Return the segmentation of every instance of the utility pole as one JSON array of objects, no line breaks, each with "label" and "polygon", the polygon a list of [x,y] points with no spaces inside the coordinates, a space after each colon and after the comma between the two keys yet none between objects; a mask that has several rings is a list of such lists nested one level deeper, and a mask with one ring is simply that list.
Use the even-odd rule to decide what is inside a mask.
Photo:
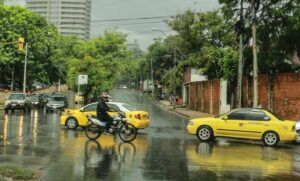
[{"label": "utility pole", "polygon": [[252,0],[252,20],[253,18],[252,27],[252,36],[253,42],[253,106],[254,108],[258,106],[258,73],[257,58],[256,41],[256,13],[255,4],[255,0]]},{"label": "utility pole", "polygon": [[78,80],[77,85],[78,83],[77,92],[78,94],[80,91],[80,85]]},{"label": "utility pole", "polygon": [[[176,109],[176,102],[177,104],[176,99],[176,69],[177,71],[176,64],[177,63],[176,56],[176,50],[177,48],[176,41],[175,39],[173,43],[174,59],[174,83],[173,98],[172,103],[173,101],[173,109]],[[158,31],[162,33],[166,38],[168,36],[161,30],[155,29],[157,28],[152,28],[152,31]]]},{"label": "utility pole", "polygon": [[177,102],[176,99],[176,69],[177,71],[176,64],[177,60],[176,59],[176,47],[175,40],[173,44],[174,48],[173,46],[174,52],[174,89],[173,93],[174,95],[173,100],[174,98],[173,103],[173,108],[175,111]]},{"label": "utility pole", "polygon": [[241,104],[242,90],[242,84],[243,66],[243,31],[244,27],[243,16],[243,0],[241,0],[240,9],[240,19],[238,23],[236,29],[237,27],[237,31],[239,34],[239,52],[238,69],[238,73],[237,90],[237,108],[241,108]]},{"label": "utility pole", "polygon": [[151,86],[152,92],[152,98],[154,98],[154,88],[153,75],[153,62],[151,57],[150,61],[151,65],[151,76],[152,88]]},{"label": "utility pole", "polygon": [[23,93],[26,93],[26,80],[27,66],[27,62],[28,48],[28,43],[26,43],[25,46],[25,55],[24,66],[24,70],[23,85]]},{"label": "utility pole", "polygon": [[12,68],[12,73],[11,86],[11,91],[15,90],[14,89],[14,85],[15,75],[14,77],[15,71],[15,65],[13,65]]}]

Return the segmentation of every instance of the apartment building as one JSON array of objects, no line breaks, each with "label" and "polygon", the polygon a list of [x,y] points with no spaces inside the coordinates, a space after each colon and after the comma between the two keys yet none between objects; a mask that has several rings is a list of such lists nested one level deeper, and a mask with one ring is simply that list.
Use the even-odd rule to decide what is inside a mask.
[{"label": "apartment building", "polygon": [[32,11],[42,16],[50,23],[56,26],[61,35],[70,35],[77,36],[83,39],[89,39],[90,35],[90,30],[91,8],[91,0],[25,0],[27,8]]}]

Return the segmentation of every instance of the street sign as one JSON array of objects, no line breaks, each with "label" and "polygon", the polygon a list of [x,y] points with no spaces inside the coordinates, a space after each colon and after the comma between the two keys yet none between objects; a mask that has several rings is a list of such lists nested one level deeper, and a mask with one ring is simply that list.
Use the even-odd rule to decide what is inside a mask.
[{"label": "street sign", "polygon": [[88,75],[78,75],[78,85],[81,85],[88,84]]}]

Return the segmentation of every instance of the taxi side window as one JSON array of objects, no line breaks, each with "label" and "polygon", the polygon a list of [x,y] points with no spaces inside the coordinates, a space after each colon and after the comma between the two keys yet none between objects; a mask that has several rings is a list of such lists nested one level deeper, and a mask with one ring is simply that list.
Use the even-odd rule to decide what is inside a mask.
[{"label": "taxi side window", "polygon": [[264,113],[265,112],[259,111],[250,111],[248,115],[248,119],[247,117],[248,120],[263,121],[269,121],[270,119],[271,118]]},{"label": "taxi side window", "polygon": [[228,117],[229,120],[246,120],[248,112],[248,110],[239,110],[235,111],[229,114]]},{"label": "taxi side window", "polygon": [[93,104],[84,108],[84,112],[87,112],[96,111],[97,104]]},{"label": "taxi side window", "polygon": [[118,106],[115,106],[117,105],[107,103],[107,106],[112,109],[117,110],[119,110]]}]

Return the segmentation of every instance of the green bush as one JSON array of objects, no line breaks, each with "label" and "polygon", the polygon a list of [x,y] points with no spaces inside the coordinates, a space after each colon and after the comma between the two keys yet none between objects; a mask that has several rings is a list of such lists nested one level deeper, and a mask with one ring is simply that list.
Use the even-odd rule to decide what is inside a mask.
[{"label": "green bush", "polygon": [[21,168],[16,166],[8,165],[0,165],[0,181],[5,180],[3,177],[8,177],[19,180],[29,180],[34,178],[34,172],[30,170]]}]

